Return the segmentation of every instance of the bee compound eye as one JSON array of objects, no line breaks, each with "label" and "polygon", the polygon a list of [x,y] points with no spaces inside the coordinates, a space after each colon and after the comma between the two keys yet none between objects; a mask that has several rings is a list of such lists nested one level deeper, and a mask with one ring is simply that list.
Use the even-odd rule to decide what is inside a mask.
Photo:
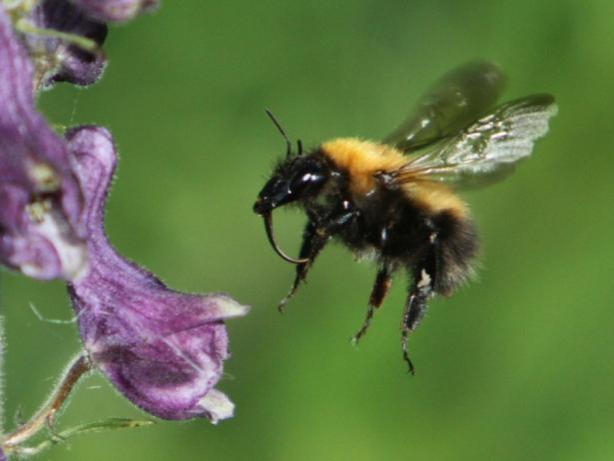
[{"label": "bee compound eye", "polygon": [[290,184],[290,189],[293,194],[302,194],[315,191],[319,185],[323,183],[325,179],[325,176],[320,170],[312,168],[307,169],[299,172],[295,175]]}]

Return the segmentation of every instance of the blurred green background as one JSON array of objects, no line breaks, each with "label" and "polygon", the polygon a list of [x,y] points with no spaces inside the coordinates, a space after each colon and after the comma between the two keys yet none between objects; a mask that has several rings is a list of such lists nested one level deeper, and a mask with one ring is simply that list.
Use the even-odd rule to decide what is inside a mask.
[{"label": "blurred green background", "polygon": [[[229,322],[232,355],[220,386],[237,404],[236,417],[215,427],[203,420],[158,424],[152,428],[79,437],[40,456],[52,460],[297,460],[332,459],[526,460],[614,460],[614,351],[612,172],[614,3],[610,1],[397,1],[210,2],[166,1],[157,13],[111,31],[106,49],[111,61],[102,81],[86,91],[61,85],[41,98],[41,107],[55,124],[98,123],[112,129],[122,158],[106,217],[108,233],[121,252],[159,274],[171,287],[189,291],[226,291],[253,308],[247,317]],[[446,70],[474,58],[495,59],[511,76],[506,99],[544,90],[556,95],[560,108],[547,137],[538,143],[535,155],[505,182],[467,195],[484,242],[479,279],[449,299],[436,299],[410,344],[418,375],[410,378],[400,358],[399,323],[407,285],[401,275],[358,350],[348,340],[362,322],[375,267],[355,263],[347,250],[333,245],[323,254],[284,317],[274,308],[291,284],[293,268],[273,254],[251,205],[284,145],[262,109],[271,107],[293,138],[300,137],[308,147],[335,136],[383,137],[403,119],[422,91]],[[75,327],[39,321],[28,306],[32,302],[48,319],[72,317],[62,283],[39,283],[4,272],[1,307],[6,325],[5,389],[6,420],[30,415],[44,398],[62,367],[80,347]],[[62,427],[107,416],[142,416],[100,378],[89,378],[59,422]],[[277,234],[287,252],[296,253],[304,217],[295,211],[277,214]]]}]

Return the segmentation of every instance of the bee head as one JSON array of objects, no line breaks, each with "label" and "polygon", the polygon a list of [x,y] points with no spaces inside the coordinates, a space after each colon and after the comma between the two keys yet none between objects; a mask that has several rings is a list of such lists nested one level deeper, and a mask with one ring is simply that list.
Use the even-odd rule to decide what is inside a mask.
[{"label": "bee head", "polygon": [[286,261],[296,264],[306,263],[307,259],[295,259],[288,256],[280,249],[276,242],[273,234],[272,211],[281,206],[289,203],[307,199],[317,195],[328,178],[329,173],[323,160],[314,154],[305,156],[289,156],[277,166],[272,176],[261,190],[253,207],[254,212],[263,217],[267,236],[275,252]]},{"label": "bee head", "polygon": [[305,262],[305,260],[297,260],[289,257],[278,247],[273,236],[272,225],[272,211],[282,205],[307,199],[317,195],[328,178],[329,172],[324,160],[316,154],[303,155],[301,142],[297,141],[297,153],[293,154],[292,145],[283,129],[271,113],[267,109],[267,113],[286,141],[287,150],[285,159],[279,162],[272,175],[260,192],[253,206],[254,212],[263,217],[265,224],[265,229],[270,242],[274,250],[285,260],[297,264]]},{"label": "bee head", "polygon": [[273,174],[261,190],[253,207],[254,212],[261,215],[270,212],[276,208],[289,203],[306,199],[317,195],[328,177],[328,172],[323,160],[313,155],[286,158],[278,165]]}]

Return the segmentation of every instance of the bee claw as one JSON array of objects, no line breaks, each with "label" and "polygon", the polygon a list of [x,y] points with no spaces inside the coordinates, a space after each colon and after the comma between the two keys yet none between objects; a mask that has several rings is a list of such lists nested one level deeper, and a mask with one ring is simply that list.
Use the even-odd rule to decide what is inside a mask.
[{"label": "bee claw", "polygon": [[367,313],[364,321],[362,325],[355,335],[353,336],[351,341],[355,345],[357,345],[361,338],[366,334],[369,327],[374,314],[374,306],[370,304],[368,307]]},{"label": "bee claw", "polygon": [[368,324],[364,324],[361,328],[351,339],[352,344],[356,347],[366,332],[368,327]]},{"label": "bee claw", "polygon": [[403,353],[403,359],[406,363],[408,367],[408,371],[413,377],[415,374],[415,369],[413,364],[406,350]]}]

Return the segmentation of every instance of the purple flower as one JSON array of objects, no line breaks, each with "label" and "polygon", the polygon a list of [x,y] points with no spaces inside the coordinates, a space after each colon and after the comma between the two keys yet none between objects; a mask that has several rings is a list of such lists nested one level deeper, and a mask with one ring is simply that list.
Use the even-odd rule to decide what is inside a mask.
[{"label": "purple flower", "polygon": [[3,7],[0,2],[0,263],[21,271],[28,276],[42,279],[63,278],[67,280],[74,280],[84,273],[87,264],[86,247],[83,241],[86,235],[86,229],[80,221],[82,202],[81,191],[70,168],[66,144],[53,132],[44,119],[34,108],[33,93],[33,70],[26,49],[16,37]]},{"label": "purple flower", "polygon": [[228,356],[228,340],[223,319],[246,314],[248,308],[224,294],[197,295],[180,293],[168,288],[152,274],[120,256],[110,245],[103,230],[104,206],[115,167],[116,157],[111,135],[105,130],[97,127],[84,127],[70,131],[67,135],[73,166],[85,196],[85,223],[89,232],[90,269],[86,275],[69,286],[69,292],[77,314],[82,340],[92,360],[122,394],[142,409],[156,416],[167,419],[183,419],[204,416],[214,422],[232,416],[233,405],[225,395],[214,388],[223,373],[223,362]]},{"label": "purple flower", "polygon": [[65,37],[58,35],[41,35],[33,32],[25,36],[30,53],[34,58],[36,65],[37,77],[44,86],[57,82],[64,81],[82,86],[90,85],[99,79],[106,65],[106,57],[100,48],[107,36],[107,25],[88,18],[76,7],[67,0],[42,0],[31,14],[31,20],[37,28],[71,34],[75,39],[82,38],[89,39],[94,48],[89,50],[70,41]]},{"label": "purple flower", "polygon": [[5,3],[0,0],[0,263],[40,279],[62,278],[69,282],[69,295],[77,313],[81,337],[92,364],[99,368],[119,391],[140,408],[160,418],[181,419],[203,416],[214,422],[232,416],[234,404],[215,387],[223,374],[223,362],[228,356],[228,338],[223,320],[245,314],[248,309],[225,294],[186,294],[171,290],[152,274],[120,256],[109,243],[103,229],[104,206],[116,163],[115,149],[110,134],[101,127],[85,127],[69,130],[65,140],[56,135],[35,108],[34,93],[43,86],[60,80],[83,85],[93,83],[101,74],[105,60],[99,49],[106,35],[106,26],[99,21],[123,21],[154,5],[152,1],[86,0],[41,0],[32,11],[18,3],[10,16],[22,33],[17,37],[6,11]]},{"label": "purple flower", "polygon": [[155,0],[70,0],[90,17],[105,22],[122,22],[132,19],[139,14],[150,11],[156,7],[159,1]]}]

